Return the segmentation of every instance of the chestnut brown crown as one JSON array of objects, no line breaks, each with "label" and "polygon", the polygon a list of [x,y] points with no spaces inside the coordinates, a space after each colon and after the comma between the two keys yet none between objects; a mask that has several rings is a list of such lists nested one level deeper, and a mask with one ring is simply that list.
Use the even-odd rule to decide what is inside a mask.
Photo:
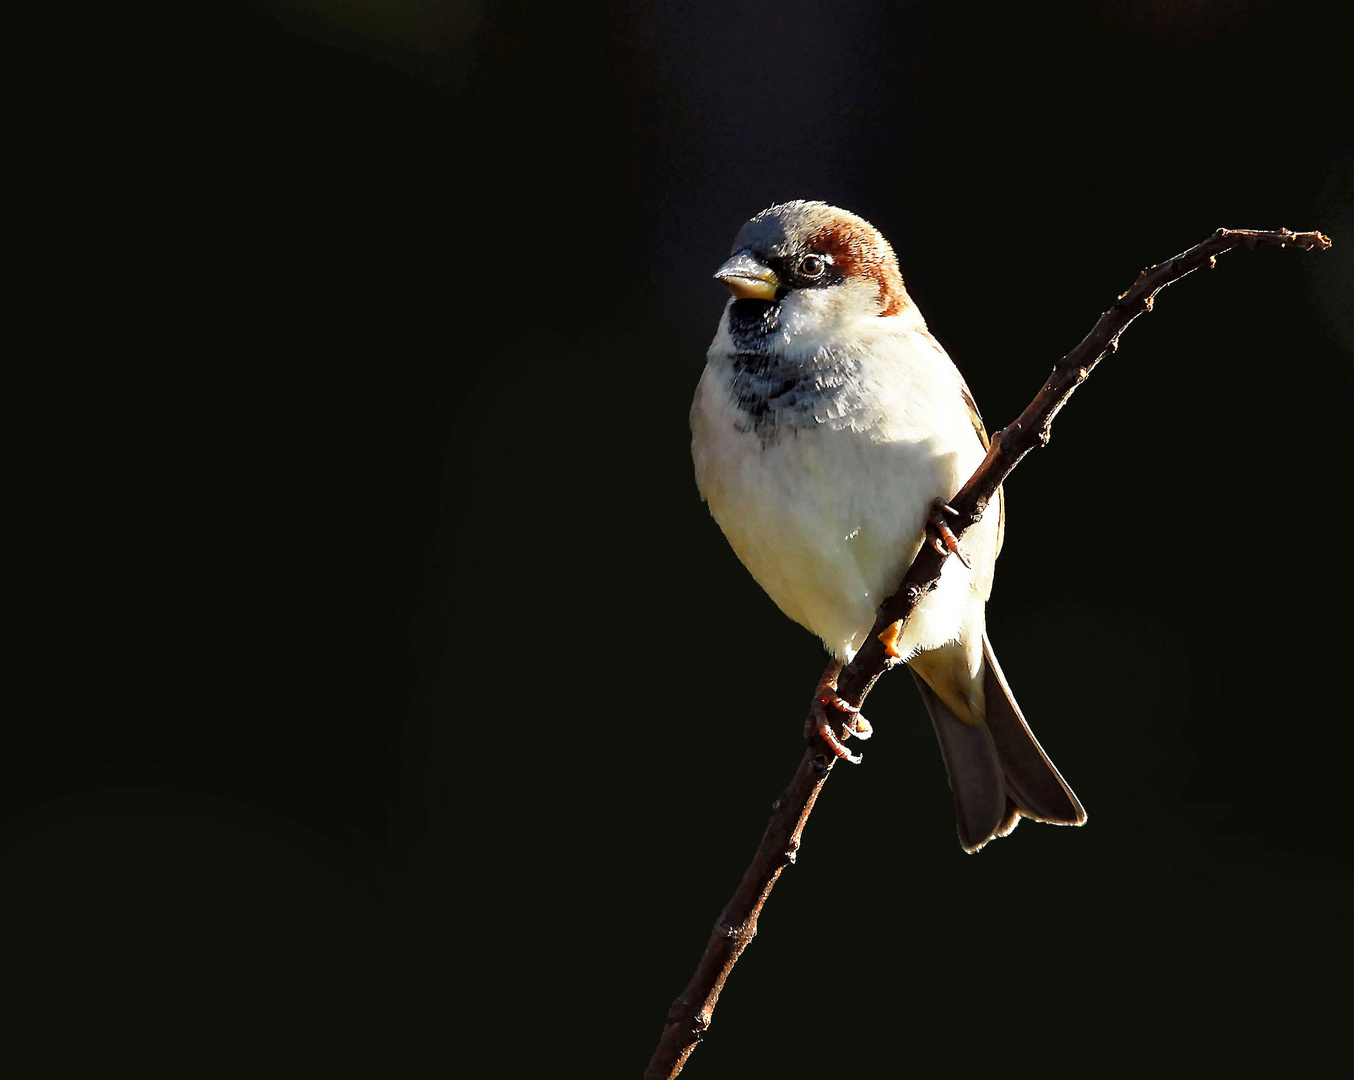
[{"label": "chestnut brown crown", "polygon": [[797,200],[773,206],[752,217],[740,230],[732,248],[734,254],[747,253],[774,269],[779,283],[786,288],[827,287],[849,278],[869,280],[877,288],[881,317],[897,314],[908,301],[895,253],[881,233],[867,221],[847,211],[822,202]]}]

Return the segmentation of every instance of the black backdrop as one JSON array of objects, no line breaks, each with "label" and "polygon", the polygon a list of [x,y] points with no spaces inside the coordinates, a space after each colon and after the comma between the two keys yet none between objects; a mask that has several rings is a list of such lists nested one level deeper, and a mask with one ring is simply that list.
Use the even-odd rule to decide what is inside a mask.
[{"label": "black backdrop", "polygon": [[14,698],[2,796],[8,967],[51,1063],[130,1061],[152,1075],[533,1073],[558,1056],[590,1075],[637,1075],[802,750],[798,727],[823,655],[749,580],[696,497],[685,414],[723,298],[710,276],[745,217],[782,198],[823,198],[864,214],[894,240],[911,293],[966,375],[992,427],[1006,423],[1137,271],[1205,237],[1215,226],[1321,228],[1337,238],[1330,253],[1234,252],[1160,296],[1008,486],[1008,533],[988,626],[1027,715],[1091,813],[1081,831],[1027,825],[974,858],[959,851],[943,769],[909,679],[894,676],[873,695],[867,762],[833,778],[688,1076],[929,1073],[941,1054],[952,1068],[1214,1066],[1317,1059],[1332,1049],[1350,926],[1347,459],[1354,349],[1350,114],[1332,25],[1283,2],[992,5],[358,3],[118,4],[79,53],[47,40],[16,170],[30,185],[19,215],[38,235],[21,368],[35,388],[13,398],[21,606],[15,666],[37,692]]}]

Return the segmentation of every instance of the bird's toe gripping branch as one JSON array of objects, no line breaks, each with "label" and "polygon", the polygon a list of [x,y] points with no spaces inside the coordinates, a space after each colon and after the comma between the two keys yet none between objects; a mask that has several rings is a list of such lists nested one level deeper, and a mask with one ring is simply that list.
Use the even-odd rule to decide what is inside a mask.
[{"label": "bird's toe gripping branch", "polygon": [[868,739],[873,733],[872,726],[861,713],[859,708],[843,700],[837,692],[836,680],[842,668],[841,663],[834,661],[825,672],[815,691],[805,732],[806,738],[811,739],[816,735],[824,741],[837,757],[852,764],[860,764],[862,756],[850,752],[837,734],[836,725],[840,725],[844,737],[854,736],[860,740]]},{"label": "bird's toe gripping branch", "polygon": [[940,555],[952,554],[967,568],[971,569],[971,565],[960,549],[958,539],[944,515],[957,516],[958,512],[946,502],[938,499],[933,505],[927,521],[928,526],[935,534],[930,541]]}]

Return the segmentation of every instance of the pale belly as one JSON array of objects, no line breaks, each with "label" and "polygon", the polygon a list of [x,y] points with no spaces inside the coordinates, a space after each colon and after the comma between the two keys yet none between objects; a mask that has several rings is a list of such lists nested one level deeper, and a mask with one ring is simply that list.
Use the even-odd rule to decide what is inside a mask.
[{"label": "pale belly", "polygon": [[[819,636],[834,654],[845,660],[855,653],[873,623],[878,605],[895,590],[922,542],[926,518],[934,500],[952,496],[977,462],[958,462],[956,453],[939,453],[931,440],[877,441],[855,430],[805,429],[763,447],[755,435],[724,428],[697,453],[697,480],[714,516],[741,561],[784,613]],[[899,645],[905,656],[955,640],[971,601],[970,573],[956,560],[948,560],[939,586],[922,604]]]}]

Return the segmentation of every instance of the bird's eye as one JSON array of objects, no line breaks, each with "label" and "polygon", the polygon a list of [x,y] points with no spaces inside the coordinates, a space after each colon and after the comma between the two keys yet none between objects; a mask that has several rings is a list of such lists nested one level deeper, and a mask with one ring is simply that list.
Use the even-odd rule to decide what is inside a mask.
[{"label": "bird's eye", "polygon": [[821,276],[826,266],[824,259],[819,256],[810,254],[802,258],[798,268],[801,275],[811,279]]}]

